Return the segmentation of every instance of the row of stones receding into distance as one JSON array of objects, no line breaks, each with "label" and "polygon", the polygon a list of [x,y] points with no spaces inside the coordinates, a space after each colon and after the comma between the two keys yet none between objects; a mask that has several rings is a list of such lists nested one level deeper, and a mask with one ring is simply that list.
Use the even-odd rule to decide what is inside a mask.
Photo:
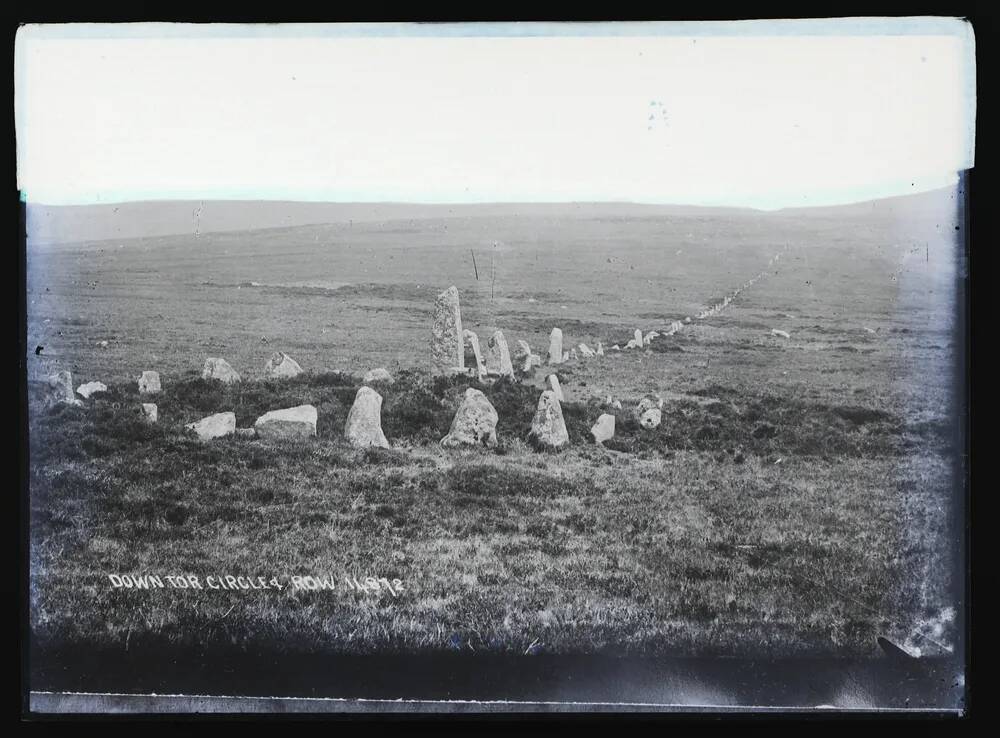
[{"label": "row of stones receding into distance", "polygon": [[[484,353],[475,333],[462,327],[459,293],[453,285],[436,297],[431,340],[431,359],[435,374],[465,373],[465,351],[467,344],[474,354],[478,379],[515,376],[507,341],[501,329],[492,333]],[[317,411],[313,405],[271,411],[257,419],[252,429],[237,429],[234,412],[218,413],[186,426],[204,440],[232,434],[243,434],[275,439],[303,438],[316,435]],[[480,390],[468,388],[447,435],[440,442],[445,446],[475,445],[496,446],[497,411]],[[345,436],[352,445],[363,447],[389,447],[381,426],[381,395],[368,386],[359,390],[345,424]],[[541,392],[529,439],[540,447],[559,448],[569,441],[560,403],[564,400],[556,375],[549,375],[550,389]],[[81,405],[76,393],[85,398],[108,389],[102,382],[89,382],[74,390],[71,373],[62,371],[49,376],[50,401]],[[263,371],[268,378],[295,377],[303,372],[298,362],[279,350],[271,355]],[[207,358],[201,377],[229,383],[242,381],[240,374],[223,358]],[[665,332],[635,330],[634,337],[626,343],[626,349],[645,347],[661,335],[671,335],[692,321],[690,317],[673,321]],[[564,352],[562,329],[551,329],[547,360],[551,366],[577,358],[577,348]],[[641,426],[650,430],[660,425],[662,401],[644,399],[636,412]],[[614,436],[615,416],[602,413],[590,431],[598,444]],[[519,339],[516,358],[526,373],[543,362],[527,342]],[[145,370],[139,380],[140,394],[151,395],[161,390],[159,373]],[[393,382],[388,370],[379,367],[364,374],[363,382]],[[603,344],[599,341],[595,351],[580,343],[578,354],[586,358],[605,354]],[[158,410],[155,403],[142,403],[142,410],[149,421],[157,422]],[[712,310],[724,308],[732,298],[728,297]],[[621,350],[617,344],[610,349]]]}]

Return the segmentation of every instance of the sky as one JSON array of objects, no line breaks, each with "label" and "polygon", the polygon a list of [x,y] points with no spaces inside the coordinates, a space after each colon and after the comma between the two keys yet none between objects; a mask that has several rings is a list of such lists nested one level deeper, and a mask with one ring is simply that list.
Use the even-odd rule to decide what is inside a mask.
[{"label": "sky", "polygon": [[974,163],[975,73],[972,27],[959,20],[927,18],[708,23],[371,25],[268,26],[155,24],[23,26],[15,47],[15,114],[19,190],[27,202],[59,205],[170,199],[252,199],[351,202],[556,202],[609,201],[778,208],[854,202],[944,187]]}]

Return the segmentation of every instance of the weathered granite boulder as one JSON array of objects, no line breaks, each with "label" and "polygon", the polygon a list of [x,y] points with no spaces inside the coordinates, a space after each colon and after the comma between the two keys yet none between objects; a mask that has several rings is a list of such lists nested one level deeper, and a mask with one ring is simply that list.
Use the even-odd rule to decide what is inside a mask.
[{"label": "weathered granite boulder", "polygon": [[581,343],[578,347],[580,355],[586,358],[594,357],[596,354],[587,344]]},{"label": "weathered granite boulder", "polygon": [[389,444],[382,430],[380,413],[383,397],[374,390],[366,386],[360,387],[346,421],[344,434],[348,442],[353,446],[361,448],[368,447],[389,448]]},{"label": "weathered granite boulder", "polygon": [[455,286],[451,286],[437,297],[434,308],[434,322],[432,327],[431,350],[432,371],[446,375],[453,368],[464,368],[464,337],[462,325],[458,291]]},{"label": "weathered granite boulder", "polygon": [[549,364],[557,364],[562,363],[564,354],[562,345],[563,341],[562,331],[558,328],[553,328],[550,335],[548,354],[548,360]]},{"label": "weathered granite boulder", "polygon": [[514,372],[508,346],[502,331],[498,330],[493,333],[487,344],[486,361],[487,373],[492,376],[505,377],[514,377]]},{"label": "weathered granite boulder", "polygon": [[288,378],[297,376],[303,372],[301,366],[293,359],[283,352],[278,351],[272,354],[265,366],[264,371],[265,376],[272,378]]},{"label": "weathered granite boulder", "polygon": [[493,448],[497,445],[496,425],[498,421],[498,414],[484,393],[474,388],[468,388],[454,417],[449,433],[440,441],[444,447],[454,447],[462,445],[482,445]]},{"label": "weathered granite boulder", "polygon": [[142,403],[141,406],[144,416],[150,423],[156,423],[158,419],[158,409],[156,404],[150,403]]},{"label": "weathered granite boulder", "polygon": [[232,383],[241,381],[240,375],[230,366],[228,362],[220,358],[207,358],[202,373],[202,378],[207,379],[212,379],[228,383]]},{"label": "weathered granite boulder", "polygon": [[68,371],[64,370],[47,376],[48,392],[47,400],[51,404],[68,404],[80,406],[83,404],[81,400],[77,399],[73,387],[72,374]]},{"label": "weathered granite boulder", "polygon": [[529,434],[529,441],[539,447],[553,449],[562,447],[568,443],[569,438],[559,401],[552,390],[546,390],[541,393],[536,413],[533,419],[531,430]]},{"label": "weathered granite boulder", "polygon": [[661,410],[654,407],[643,412],[639,419],[639,423],[643,428],[650,429],[656,428],[660,425],[662,417]]},{"label": "weathered granite boulder", "polygon": [[316,427],[318,415],[316,408],[310,404],[295,407],[267,412],[255,421],[254,428],[257,436],[269,440],[289,440],[310,438],[316,435]]},{"label": "weathered granite boulder", "polygon": [[86,399],[88,399],[94,394],[108,391],[107,390],[107,386],[101,382],[94,381],[83,384],[76,390],[78,394]]},{"label": "weathered granite boulder", "polygon": [[363,383],[380,383],[393,384],[394,381],[391,375],[385,368],[380,367],[368,371],[363,375]]},{"label": "weathered granite boulder", "polygon": [[138,386],[140,394],[151,394],[161,392],[160,375],[155,371],[144,371],[138,381]]},{"label": "weathered granite boulder", "polygon": [[613,437],[615,432],[615,423],[616,419],[614,415],[605,413],[601,415],[593,426],[590,431],[594,438],[596,444],[602,444]]},{"label": "weathered granite boulder", "polygon": [[184,428],[192,430],[203,440],[209,440],[235,433],[236,425],[236,415],[232,412],[224,412],[222,413],[214,414],[194,423],[187,424]]}]

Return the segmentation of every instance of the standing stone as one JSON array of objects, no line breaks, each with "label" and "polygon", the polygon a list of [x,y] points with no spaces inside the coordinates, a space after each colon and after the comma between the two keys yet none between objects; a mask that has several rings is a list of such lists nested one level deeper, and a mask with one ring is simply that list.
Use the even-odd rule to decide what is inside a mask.
[{"label": "standing stone", "polygon": [[156,404],[150,403],[142,403],[141,407],[145,418],[152,423],[156,423],[158,419],[158,409]]},{"label": "standing stone", "polygon": [[297,362],[285,353],[279,351],[272,354],[265,366],[264,370],[265,376],[272,378],[285,378],[294,377],[302,373],[302,368]]},{"label": "standing stone", "polygon": [[530,354],[524,358],[522,369],[526,373],[536,366],[540,366],[542,363],[541,357],[535,354]]},{"label": "standing stone", "polygon": [[453,368],[465,368],[464,356],[463,335],[458,291],[455,286],[451,286],[437,297],[434,309],[434,321],[432,329],[431,354],[433,372],[446,374]]},{"label": "standing stone", "polygon": [[86,399],[89,399],[93,394],[107,391],[107,386],[101,382],[95,382],[86,383],[77,388],[77,393]]},{"label": "standing stone", "polygon": [[316,426],[318,414],[316,408],[310,404],[295,407],[267,412],[256,420],[254,424],[254,429],[258,437],[273,440],[302,439],[316,436]]},{"label": "standing stone", "polygon": [[634,339],[635,345],[641,347],[643,344],[643,335],[640,329],[635,329],[634,334]]},{"label": "standing stone", "polygon": [[232,434],[236,431],[236,415],[232,412],[225,412],[212,415],[194,423],[187,424],[184,428],[192,430],[203,440],[208,440]]},{"label": "standing stone", "polygon": [[389,444],[382,430],[380,416],[383,397],[370,387],[364,386],[359,389],[346,421],[344,435],[351,445],[357,447],[374,447],[389,448]]},{"label": "standing stone", "polygon": [[591,349],[585,343],[581,343],[578,348],[580,353],[583,357],[588,358],[596,356],[595,352]]},{"label": "standing stone", "polygon": [[49,390],[48,399],[49,403],[54,404],[68,404],[80,406],[83,404],[81,400],[77,399],[73,387],[72,375],[69,371],[63,370],[48,376],[47,381]]},{"label": "standing stone", "polygon": [[508,377],[513,377],[514,373],[507,343],[501,330],[496,330],[487,343],[486,365],[488,374],[493,376]]},{"label": "standing stone", "polygon": [[390,373],[384,368],[380,367],[367,371],[363,377],[363,383],[369,383],[382,382],[393,385],[394,381]]},{"label": "standing stone", "polygon": [[551,391],[554,393],[556,398],[560,403],[565,401],[565,398],[556,374],[550,374],[547,378]]},{"label": "standing stone", "polygon": [[219,358],[207,358],[202,373],[202,379],[213,379],[227,383],[239,382],[241,379],[240,375],[223,359]]},{"label": "standing stone", "polygon": [[568,351],[564,351],[563,354],[563,362],[566,362],[570,360],[570,354]]},{"label": "standing stone", "polygon": [[484,445],[493,449],[497,444],[496,425],[498,421],[498,414],[483,392],[473,388],[467,388],[463,400],[455,415],[449,432],[441,441],[441,445],[448,447],[463,445]]},{"label": "standing stone", "polygon": [[545,448],[558,448],[568,443],[569,439],[560,404],[553,390],[546,390],[541,393],[536,413],[533,419],[529,440],[538,446]]},{"label": "standing stone", "polygon": [[601,356],[603,356],[605,352],[604,351],[603,344],[600,342],[598,342],[596,351],[596,355]]},{"label": "standing stone", "polygon": [[486,377],[487,371],[477,334],[470,330],[466,329],[463,331],[464,341],[470,344],[474,354],[478,378],[481,382]]},{"label": "standing stone", "polygon": [[524,339],[518,339],[517,343],[518,347],[517,351],[513,359],[520,361],[533,354],[532,353],[530,346]]},{"label": "standing stone", "polygon": [[626,347],[626,349],[630,349],[640,347],[642,343],[638,344],[636,343],[635,339],[631,339],[627,342]]},{"label": "standing stone", "polygon": [[596,444],[602,444],[614,436],[615,428],[615,416],[610,414],[605,413],[600,416],[590,431],[594,438]]},{"label": "standing stone", "polygon": [[571,349],[568,355],[570,360],[577,360],[578,358],[577,350],[574,348],[572,349]]},{"label": "standing stone", "polygon": [[161,391],[160,377],[157,371],[144,371],[141,376],[138,382],[139,392],[142,394],[150,394],[157,393]]},{"label": "standing stone", "polygon": [[557,328],[553,328],[550,334],[550,340],[548,352],[548,358],[549,364],[558,364],[563,362],[563,351],[562,342],[563,338],[561,329]]}]

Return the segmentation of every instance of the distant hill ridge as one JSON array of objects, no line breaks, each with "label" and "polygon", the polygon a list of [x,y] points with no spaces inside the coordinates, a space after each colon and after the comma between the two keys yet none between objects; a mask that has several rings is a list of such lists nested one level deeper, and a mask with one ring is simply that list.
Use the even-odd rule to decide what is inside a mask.
[{"label": "distant hill ridge", "polygon": [[369,222],[471,217],[529,216],[544,217],[749,217],[761,219],[793,216],[856,217],[875,212],[898,211],[899,217],[952,217],[958,189],[949,189],[848,205],[790,209],[770,212],[739,208],[604,202],[592,203],[496,203],[474,204],[351,203],[260,201],[161,201],[90,205],[55,206],[29,203],[26,207],[28,244],[66,243],[263,229],[350,222]]}]

